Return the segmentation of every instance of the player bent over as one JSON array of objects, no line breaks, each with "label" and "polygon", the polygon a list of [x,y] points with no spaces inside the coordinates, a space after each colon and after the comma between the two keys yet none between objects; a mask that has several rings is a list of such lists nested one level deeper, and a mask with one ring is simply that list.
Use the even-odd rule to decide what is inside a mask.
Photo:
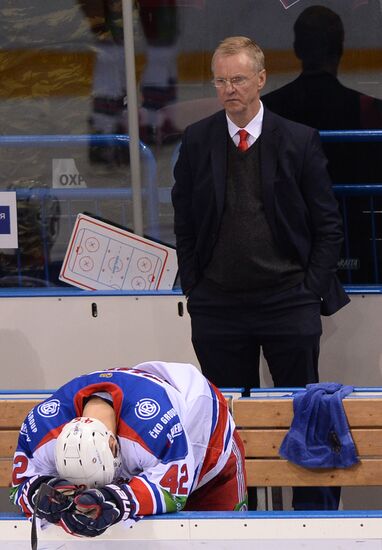
[{"label": "player bent over", "polygon": [[[244,451],[224,397],[193,365],[180,363],[146,362],[133,368],[104,370],[80,376],[67,383],[30,411],[21,427],[13,464],[12,499],[28,517],[35,512],[43,521],[58,524],[71,534],[93,537],[102,533],[110,526],[122,520],[129,526],[142,516],[188,510],[243,510],[247,508],[246,477],[244,467]],[[57,491],[38,492],[41,484],[47,484],[70,498],[57,498]]]}]

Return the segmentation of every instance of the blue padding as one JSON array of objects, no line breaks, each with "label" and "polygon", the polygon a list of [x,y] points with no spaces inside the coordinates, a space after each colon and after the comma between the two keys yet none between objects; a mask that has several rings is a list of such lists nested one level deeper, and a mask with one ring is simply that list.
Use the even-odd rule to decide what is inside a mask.
[{"label": "blue padding", "polygon": [[376,184],[370,184],[361,183],[357,184],[334,184],[333,187],[336,195],[345,196],[359,196],[382,195],[382,184],[374,183]]},{"label": "blue padding", "polygon": [[[300,511],[296,512],[292,511],[269,511],[227,512],[181,512],[170,514],[165,514],[154,516],[145,516],[141,521],[148,520],[204,520],[219,519],[223,520],[232,519],[239,519],[243,520],[258,519],[351,519],[382,518],[382,510],[352,510],[350,511]],[[24,515],[20,514],[4,513],[0,512],[0,520],[23,521],[28,519]]]},{"label": "blue padding", "polygon": [[344,285],[344,287],[345,291],[349,294],[381,294],[382,292],[382,286],[380,285]]},{"label": "blue padding", "polygon": [[0,520],[22,521],[27,521],[27,518],[22,514],[13,513],[5,512],[0,512]]},{"label": "blue padding", "polygon": [[[231,519],[341,519],[348,518],[352,519],[359,518],[382,518],[382,510],[353,510],[351,511],[300,511],[296,512],[292,511],[268,511],[228,512],[180,512],[172,514],[166,514],[155,516],[155,519],[161,519],[166,520],[170,519],[181,520],[199,520],[220,519],[224,520]],[[142,519],[152,519],[154,516],[147,516]]]},{"label": "blue padding", "polygon": [[68,287],[57,287],[25,288],[4,288],[0,288],[0,297],[22,297],[69,297],[74,296],[81,297],[90,296],[94,298],[101,296],[175,296],[182,296],[183,294],[180,289],[170,290],[143,291],[113,290],[99,290],[89,291]]},{"label": "blue padding", "polygon": [[[5,145],[23,145],[27,144],[34,145],[37,143],[47,145],[61,143],[85,143],[90,142],[100,144],[106,144],[115,141],[128,144],[130,140],[129,136],[124,134],[115,134],[95,135],[91,134],[71,135],[60,135],[62,134],[52,135],[22,135],[0,136],[0,144]],[[377,142],[382,141],[382,130],[328,130],[319,132],[322,141],[329,142]],[[139,143],[143,149],[148,147],[142,142]]]},{"label": "blue padding", "polygon": [[37,394],[50,395],[56,391],[56,390],[45,389],[43,390],[36,389],[30,390],[32,389],[22,390],[23,389],[15,390],[8,389],[6,390],[0,390],[0,399],[2,395],[3,396],[6,396],[5,397],[9,395],[15,396],[15,399],[18,399],[18,395],[22,394],[34,396],[31,394]]},{"label": "blue padding", "polygon": [[[179,287],[172,290],[141,291],[117,290],[100,290],[88,291],[77,288],[69,287],[52,287],[30,288],[0,288],[0,297],[10,298],[43,297],[92,297],[95,299],[101,296],[110,296],[114,297],[119,296],[173,296],[183,297],[183,292]],[[344,285],[345,291],[349,294],[382,294],[382,285]]]},{"label": "blue padding", "polygon": [[328,130],[324,131],[319,132],[321,138],[323,142],[378,142],[382,141],[382,130]]},{"label": "blue padding", "polygon": [[275,387],[277,388],[269,387],[266,387],[262,388],[252,388],[250,391],[255,394],[258,393],[270,392],[281,393],[290,392],[288,393],[293,393],[301,391],[305,391],[305,387]]},{"label": "blue padding", "polygon": [[[128,146],[130,141],[130,136],[123,134],[68,134],[49,134],[47,135],[16,135],[0,136],[0,145],[31,145],[42,144],[47,145],[88,143],[97,144],[110,144],[110,142],[122,143]],[[143,142],[140,142],[141,149],[150,150]]]},{"label": "blue padding", "polygon": [[354,392],[382,392],[382,387],[354,387]]},{"label": "blue padding", "polygon": [[243,393],[245,388],[243,387],[219,387],[219,390],[223,393]]},{"label": "blue padding", "polygon": [[[251,389],[251,395],[247,397],[242,397],[241,400],[253,400],[258,398],[262,398],[266,397],[271,399],[274,398],[288,398],[293,397],[293,394],[301,392],[306,391],[306,387],[285,387],[283,388],[279,387],[275,388],[269,387],[262,388],[255,388]],[[345,398],[367,398],[371,396],[367,395],[363,395],[369,393],[381,393],[382,398],[382,387],[378,386],[374,387],[368,387],[354,387],[353,392]],[[259,393],[259,397],[255,395]],[[264,394],[269,394],[265,396]],[[287,394],[289,395],[282,395]]]}]

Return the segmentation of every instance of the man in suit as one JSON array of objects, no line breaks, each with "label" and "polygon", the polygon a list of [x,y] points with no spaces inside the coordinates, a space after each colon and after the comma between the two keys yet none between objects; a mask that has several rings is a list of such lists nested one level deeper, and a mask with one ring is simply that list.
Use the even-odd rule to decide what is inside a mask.
[{"label": "man in suit", "polygon": [[[223,110],[188,127],[184,132],[178,160],[174,168],[175,181],[172,196],[175,213],[175,230],[181,283],[188,300],[188,310],[191,316],[193,344],[204,374],[219,387],[244,386],[248,394],[250,388],[259,386],[259,355],[261,347],[267,361],[275,386],[304,386],[318,381],[318,361],[321,326],[320,313],[330,316],[349,301],[335,275],[342,238],[341,220],[332,190],[318,133],[313,129],[284,119],[263,108],[259,95],[266,82],[263,53],[257,44],[247,37],[229,37],[218,46],[212,58],[213,81]],[[340,491],[295,489],[294,509],[337,508]]]}]

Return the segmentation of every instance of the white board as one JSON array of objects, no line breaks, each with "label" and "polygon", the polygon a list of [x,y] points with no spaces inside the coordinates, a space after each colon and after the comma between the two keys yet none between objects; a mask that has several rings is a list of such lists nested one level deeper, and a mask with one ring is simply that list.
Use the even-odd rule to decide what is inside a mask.
[{"label": "white board", "polygon": [[89,290],[133,290],[138,291],[171,290],[174,284],[177,272],[177,260],[175,250],[171,248],[94,218],[83,214],[78,214],[59,276],[60,280],[77,287]]}]

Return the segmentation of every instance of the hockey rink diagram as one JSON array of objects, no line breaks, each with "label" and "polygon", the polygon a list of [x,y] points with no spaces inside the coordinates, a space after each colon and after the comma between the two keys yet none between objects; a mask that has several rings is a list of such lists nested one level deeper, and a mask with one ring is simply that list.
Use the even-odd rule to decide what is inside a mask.
[{"label": "hockey rink diagram", "polygon": [[[190,550],[343,550],[382,550],[382,511],[374,512],[293,513],[289,512],[207,513],[183,513],[142,519],[132,528],[125,528],[121,523],[109,529],[105,534],[95,538],[77,538],[66,533],[60,528],[52,526],[44,530],[38,530],[38,541],[37,550],[127,550]],[[1,548],[8,550],[26,550],[31,548],[30,533],[30,522],[17,516],[7,516],[3,514],[0,522]]]},{"label": "hockey rink diagram", "polygon": [[171,290],[177,273],[177,263],[175,249],[154,242],[86,215],[81,214],[77,218],[64,260],[59,279],[82,289],[95,290],[129,290],[138,291]]}]

